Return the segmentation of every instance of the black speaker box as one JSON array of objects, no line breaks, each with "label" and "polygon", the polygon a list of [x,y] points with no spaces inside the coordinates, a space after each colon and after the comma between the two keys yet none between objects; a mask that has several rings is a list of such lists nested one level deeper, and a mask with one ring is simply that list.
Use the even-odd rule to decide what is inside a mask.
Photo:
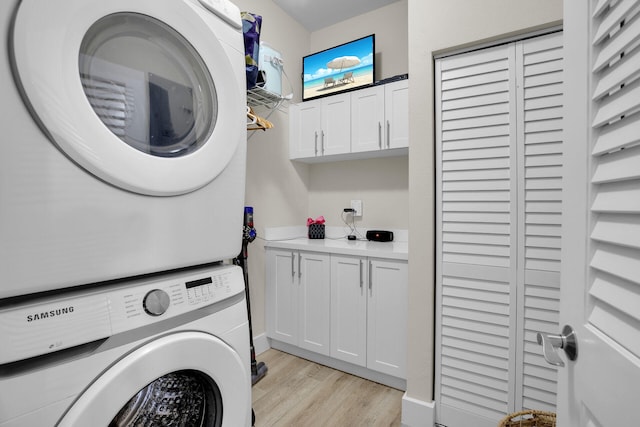
[{"label": "black speaker box", "polygon": [[368,230],[366,233],[367,240],[372,241],[385,242],[389,242],[393,241],[393,232],[384,230]]}]

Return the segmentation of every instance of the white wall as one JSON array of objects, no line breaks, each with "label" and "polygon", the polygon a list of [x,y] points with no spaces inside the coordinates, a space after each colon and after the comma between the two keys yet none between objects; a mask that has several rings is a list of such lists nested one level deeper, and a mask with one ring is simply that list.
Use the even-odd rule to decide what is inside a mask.
[{"label": "white wall", "polygon": [[[288,114],[286,108],[269,117],[276,127],[267,131],[257,131],[248,140],[246,204],[254,207],[256,228],[259,236],[264,236],[264,227],[305,225],[307,217],[325,215],[329,226],[341,226],[340,214],[352,199],[363,199],[365,214],[357,226],[402,229],[408,228],[408,157],[383,160],[378,159],[340,162],[327,164],[307,165],[288,160]],[[376,78],[380,79],[408,72],[406,19],[408,1],[404,0],[310,34],[270,0],[231,0],[243,11],[247,11],[263,16],[261,39],[282,54],[286,72],[293,86],[295,103],[301,100],[301,68],[303,56],[372,33],[376,34],[377,67]],[[254,337],[265,332],[264,305],[264,243],[257,238],[249,247],[249,269]],[[289,83],[284,78],[283,91],[289,90]],[[267,111],[257,110],[265,115]]]},{"label": "white wall", "polygon": [[[286,71],[293,81],[295,100],[300,100],[301,56],[375,32],[378,55],[377,79],[410,72],[410,158],[377,159],[310,165],[293,163],[288,160],[288,114],[277,111],[270,119],[276,127],[265,132],[256,132],[248,142],[247,204],[254,206],[258,235],[264,235],[264,226],[303,225],[307,216],[325,215],[330,225],[340,225],[340,212],[351,198],[363,199],[365,215],[359,224],[366,227],[410,228],[409,296],[409,363],[407,396],[417,401],[430,402],[433,398],[433,372],[434,222],[434,163],[434,114],[433,97],[434,77],[432,53],[524,31],[532,27],[548,25],[562,19],[562,1],[558,0],[401,0],[391,5],[310,34],[269,0],[233,0],[242,9],[264,16],[262,39],[282,53]],[[262,243],[257,239],[250,247],[249,257],[254,335],[264,333],[264,252]]]},{"label": "white wall", "polygon": [[363,216],[356,219],[356,227],[392,229],[408,229],[408,157],[400,157],[329,163],[322,165],[313,165],[310,170],[309,201],[310,216],[324,215],[328,225],[338,226],[343,224],[341,217],[344,208],[350,207],[350,201],[354,199],[363,200]]},{"label": "white wall", "polygon": [[562,18],[562,1],[556,0],[446,0],[409,0],[408,15],[409,37],[410,111],[410,157],[409,162],[410,232],[409,255],[409,348],[407,396],[418,401],[429,402],[433,400],[434,326],[434,234],[434,79],[433,52],[475,44],[490,39],[498,39],[516,33],[524,33],[533,27],[557,25]]},{"label": "white wall", "polygon": [[[254,221],[259,236],[264,236],[264,227],[292,225],[300,222],[308,214],[308,190],[309,174],[307,165],[295,164],[288,160],[288,116],[286,108],[281,111],[275,111],[268,119],[274,124],[274,128],[267,131],[248,132],[246,193],[245,204],[254,207]],[[296,84],[295,76],[299,76],[301,57],[308,53],[310,33],[270,0],[232,0],[241,10],[263,16],[261,39],[282,54],[286,74],[291,77],[295,97],[300,98],[301,84]],[[265,315],[264,278],[265,274],[263,241],[256,239],[249,247],[248,259],[253,331],[254,337],[265,332]],[[283,78],[283,92],[290,89],[289,83]],[[255,111],[265,116],[270,112],[259,108]]]},{"label": "white wall", "polygon": [[[356,220],[356,227],[408,229],[408,157],[397,158],[375,159],[317,164],[310,166],[309,196],[309,208],[310,216],[324,215],[328,225],[337,226],[342,225],[341,214],[344,208],[350,206],[350,199],[362,199],[364,215]],[[407,0],[402,0],[393,4],[347,20],[317,31],[311,34],[309,54],[370,34],[376,34],[376,65],[375,80],[379,80],[408,72],[408,61]]]},{"label": "white wall", "polygon": [[400,74],[408,73],[408,33],[407,26],[408,0],[401,0],[390,5],[344,21],[312,33],[310,39],[310,48],[309,53],[315,52],[371,34],[376,34],[376,72],[374,78],[378,80]]}]

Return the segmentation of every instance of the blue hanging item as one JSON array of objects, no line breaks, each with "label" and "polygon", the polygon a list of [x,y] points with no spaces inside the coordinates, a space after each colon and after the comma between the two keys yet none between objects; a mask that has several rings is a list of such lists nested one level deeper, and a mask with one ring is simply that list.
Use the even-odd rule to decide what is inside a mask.
[{"label": "blue hanging item", "polygon": [[243,27],[243,31],[245,52],[246,80],[247,90],[256,87],[258,75],[259,52],[260,44],[260,36],[262,20],[262,16],[246,12],[242,12],[241,15]]}]

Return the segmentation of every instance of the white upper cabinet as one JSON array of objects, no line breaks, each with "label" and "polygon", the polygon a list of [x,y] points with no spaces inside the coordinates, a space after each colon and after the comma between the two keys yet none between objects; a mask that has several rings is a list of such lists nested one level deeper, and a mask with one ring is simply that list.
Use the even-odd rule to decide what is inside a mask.
[{"label": "white upper cabinet", "polygon": [[363,152],[380,150],[384,147],[385,93],[384,86],[375,86],[370,88],[357,91],[352,94],[351,107],[351,120],[352,124],[351,135],[351,152]]},{"label": "white upper cabinet", "polygon": [[350,94],[347,93],[298,104],[292,104],[290,108],[290,159],[313,159],[328,155],[341,154],[350,150]]},{"label": "white upper cabinet", "polygon": [[408,146],[408,79],[332,96],[317,100],[291,105],[290,110],[290,159],[308,162],[354,159],[398,155],[406,155]]},{"label": "white upper cabinet", "polygon": [[350,112],[350,104],[351,98],[349,94],[342,94],[321,99],[322,106],[321,117],[322,127],[320,133],[320,155],[325,156],[337,154],[342,154],[350,150],[350,136],[351,131]]},{"label": "white upper cabinet", "polygon": [[391,84],[385,85],[385,140],[387,149],[404,148],[409,148],[408,97],[408,80],[403,80]]},{"label": "white upper cabinet", "polygon": [[319,133],[322,127],[321,116],[321,101],[314,101],[301,104],[292,104],[290,107],[290,159],[301,158],[310,158],[315,157],[318,153],[318,147]]}]

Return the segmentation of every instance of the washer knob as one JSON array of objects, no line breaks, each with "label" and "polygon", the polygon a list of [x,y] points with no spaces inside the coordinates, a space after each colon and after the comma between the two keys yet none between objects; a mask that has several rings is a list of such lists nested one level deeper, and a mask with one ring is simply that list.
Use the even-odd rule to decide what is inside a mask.
[{"label": "washer knob", "polygon": [[155,316],[159,316],[166,312],[170,305],[170,299],[168,294],[164,291],[160,289],[155,289],[148,292],[145,296],[143,302],[143,306],[146,312],[150,315]]}]

